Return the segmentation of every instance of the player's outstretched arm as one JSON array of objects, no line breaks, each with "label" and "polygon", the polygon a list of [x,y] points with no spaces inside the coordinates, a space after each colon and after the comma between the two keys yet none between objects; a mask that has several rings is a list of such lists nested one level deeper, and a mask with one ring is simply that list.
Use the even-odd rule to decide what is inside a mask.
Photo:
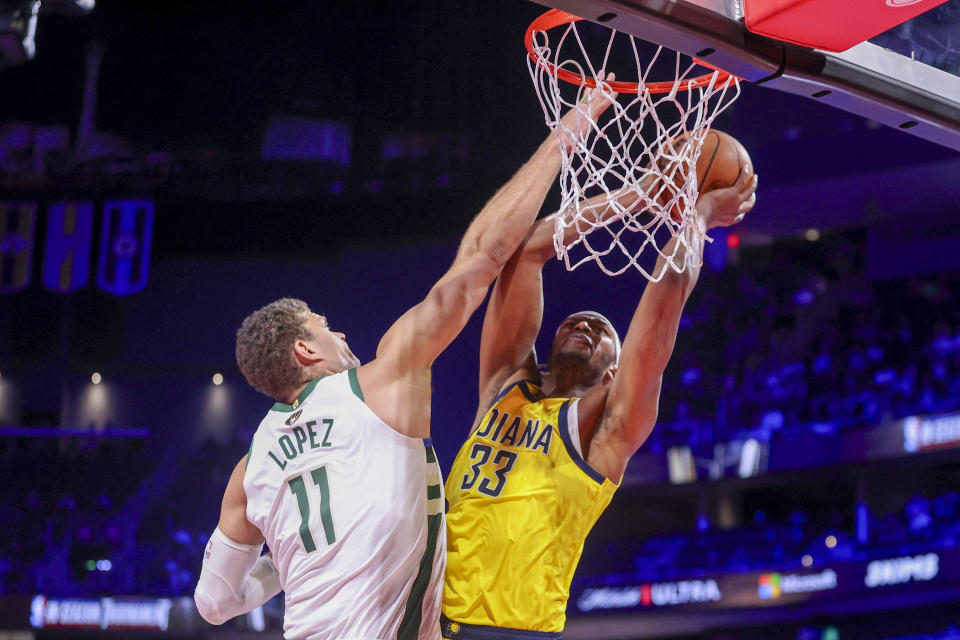
[{"label": "player's outstretched arm", "polygon": [[[481,417],[505,385],[519,379],[534,378],[538,375],[534,344],[541,326],[543,309],[542,268],[548,260],[556,256],[554,244],[554,225],[557,212],[538,221],[531,230],[521,247],[511,258],[498,278],[485,314],[481,340],[479,378],[479,417]],[[607,204],[611,197],[603,194],[581,202],[581,209],[592,209],[592,223],[601,222],[615,215],[615,209]],[[622,208],[627,208],[640,199],[633,190],[625,190],[617,197]],[[572,242],[579,233],[573,225],[566,228],[565,242]]]},{"label": "player's outstretched arm", "polygon": [[[486,204],[467,229],[452,265],[421,302],[404,314],[385,334],[378,347],[376,360],[361,368],[358,373],[362,387],[386,384],[428,372],[431,364],[459,333],[485,296],[488,288],[527,234],[560,168],[559,139],[552,134],[541,144],[533,155],[521,168]],[[423,380],[409,380],[411,387],[394,386],[394,392],[382,394],[391,397],[382,402],[368,403],[380,417],[403,434],[422,436],[424,416],[405,427],[400,406],[403,397],[421,397]],[[609,106],[612,95],[596,91],[597,97],[587,102],[587,109],[596,117]],[[591,126],[588,119],[575,111],[563,117],[568,128]]]},{"label": "player's outstretched arm", "polygon": [[246,519],[246,498],[242,485],[246,462],[244,458],[235,466],[222,501],[220,520],[206,547],[200,576],[194,595],[197,608],[201,616],[209,623],[219,625],[234,617],[248,612],[268,601],[281,591],[278,572],[270,555],[260,555],[264,540],[262,533]]},{"label": "player's outstretched arm", "polygon": [[[671,239],[663,253],[674,256],[673,263],[687,265],[683,272],[677,273],[662,256],[658,261],[653,274],[664,273],[658,282],[648,283],[633,317],[623,344],[619,367],[611,386],[596,435],[589,449],[588,462],[612,481],[619,481],[629,459],[648,437],[656,421],[663,373],[674,349],[682,310],[699,276],[699,265],[704,243],[702,232],[717,226],[728,226],[737,222],[754,206],[757,180],[752,171],[747,169],[734,186],[704,194],[696,204],[701,229],[686,228],[686,246],[676,246],[678,238]],[[685,251],[693,251],[696,255],[686,255]]]},{"label": "player's outstretched arm", "polygon": [[496,282],[485,312],[480,343],[478,420],[484,414],[504,386],[517,379],[537,379],[537,367],[534,344],[542,322],[543,307],[542,268],[549,255],[541,249],[552,247],[552,223],[547,218],[536,223],[522,246],[509,260]]}]

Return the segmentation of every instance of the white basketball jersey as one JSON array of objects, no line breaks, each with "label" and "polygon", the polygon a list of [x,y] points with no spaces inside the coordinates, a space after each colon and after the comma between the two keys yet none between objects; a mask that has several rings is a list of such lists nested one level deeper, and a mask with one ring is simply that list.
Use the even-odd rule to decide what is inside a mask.
[{"label": "white basketball jersey", "polygon": [[259,425],[252,442],[243,484],[247,499],[247,519],[262,531],[276,562],[285,595],[284,635],[287,639],[332,640],[350,639],[405,640],[437,640],[440,636],[439,620],[445,560],[444,503],[439,467],[430,441],[406,437],[382,422],[364,403],[355,369],[310,382],[293,405],[276,404]]}]

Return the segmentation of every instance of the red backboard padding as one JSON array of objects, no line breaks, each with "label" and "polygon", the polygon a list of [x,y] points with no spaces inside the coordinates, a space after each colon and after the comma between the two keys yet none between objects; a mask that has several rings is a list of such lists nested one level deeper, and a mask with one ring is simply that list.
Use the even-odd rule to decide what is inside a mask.
[{"label": "red backboard padding", "polygon": [[752,32],[786,42],[833,52],[843,51],[943,3],[948,0],[743,0],[746,26]]}]

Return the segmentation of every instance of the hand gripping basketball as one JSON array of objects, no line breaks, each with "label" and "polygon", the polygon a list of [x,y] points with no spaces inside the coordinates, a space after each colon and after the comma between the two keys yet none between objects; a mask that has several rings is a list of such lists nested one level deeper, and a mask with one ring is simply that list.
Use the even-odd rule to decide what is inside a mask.
[{"label": "hand gripping basketball", "polygon": [[758,184],[758,176],[753,173],[752,167],[747,166],[735,183],[729,187],[715,189],[701,195],[696,206],[697,214],[707,230],[719,226],[727,227],[740,222],[756,203],[756,191]]},{"label": "hand gripping basketball", "polygon": [[[579,17],[551,10],[532,23],[525,36],[528,68],[547,123],[561,141],[560,204],[555,221],[554,246],[568,270],[592,260],[608,275],[618,275],[633,266],[654,282],[663,274],[647,271],[652,258],[672,260],[703,234],[685,232],[703,227],[696,208],[699,184],[712,182],[712,171],[697,172],[705,137],[714,119],[734,102],[740,91],[738,79],[717,69],[700,76],[703,66],[695,60],[659,46],[651,57],[632,37],[610,29],[607,44],[591,57],[575,27]],[[633,51],[633,56],[622,57],[623,73],[636,72],[636,82],[617,81],[605,70],[617,61],[610,51]],[[653,82],[653,68],[660,58],[675,67],[674,80]],[[662,146],[683,136],[687,139],[663,162]],[[736,180],[735,176],[717,184],[718,188],[729,186]]]},{"label": "hand gripping basketball", "polygon": [[[711,128],[704,131],[703,140],[699,141],[699,152],[696,156],[696,185],[699,196],[714,190],[733,186],[746,169],[752,166],[752,161],[745,147],[733,136],[717,129]],[[692,142],[688,135],[683,134],[662,144],[656,157],[657,171],[651,171],[650,179],[646,185],[647,192],[653,196],[658,204],[669,210],[671,218],[678,223],[682,222],[684,203],[680,196],[684,191],[685,183],[692,173],[690,165],[694,150],[691,146]]]}]

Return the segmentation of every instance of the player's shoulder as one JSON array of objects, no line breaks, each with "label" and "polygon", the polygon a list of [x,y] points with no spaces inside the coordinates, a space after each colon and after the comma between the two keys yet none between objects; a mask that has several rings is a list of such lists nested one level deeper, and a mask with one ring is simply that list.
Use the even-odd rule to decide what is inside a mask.
[{"label": "player's shoulder", "polygon": [[378,357],[350,371],[351,384],[357,396],[366,403],[371,393],[375,394],[394,383],[397,376],[395,371],[390,365],[389,359]]},{"label": "player's shoulder", "polygon": [[495,404],[513,391],[521,393],[531,402],[536,402],[544,397],[541,391],[542,377],[539,370],[522,367],[506,378],[496,389],[492,390],[486,404],[487,409]]},{"label": "player's shoulder", "polygon": [[310,411],[311,407],[319,402],[325,404],[333,397],[355,394],[357,385],[355,370],[346,370],[309,380],[292,403],[288,404],[277,400],[268,410],[260,425],[271,425],[279,421],[290,425],[297,421],[301,415]]},{"label": "player's shoulder", "polygon": [[369,405],[373,399],[375,405],[377,397],[385,393],[392,395],[398,384],[408,388],[412,385],[419,385],[430,380],[431,370],[430,366],[412,368],[398,361],[396,354],[378,352],[377,357],[370,361],[363,364],[349,372],[351,388]]},{"label": "player's shoulder", "polygon": [[339,407],[349,409],[351,404],[343,399],[355,395],[364,400],[357,380],[355,370],[350,370],[314,379],[307,383],[294,401],[290,404],[277,401],[268,409],[258,425],[251,439],[251,451],[257,446],[258,440],[262,443],[273,442],[279,435],[315,418],[320,413],[327,414]]}]

